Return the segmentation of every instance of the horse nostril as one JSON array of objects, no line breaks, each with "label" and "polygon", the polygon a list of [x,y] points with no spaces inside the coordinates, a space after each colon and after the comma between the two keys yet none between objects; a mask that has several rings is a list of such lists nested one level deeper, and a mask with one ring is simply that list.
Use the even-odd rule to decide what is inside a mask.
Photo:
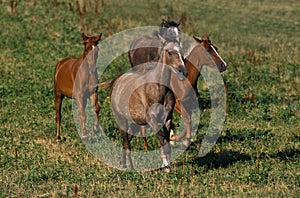
[{"label": "horse nostril", "polygon": [[228,65],[224,62],[222,62],[221,65],[222,68],[226,68],[227,66]]},{"label": "horse nostril", "polygon": [[183,66],[181,66],[179,71],[186,77],[188,74],[188,73],[187,69]]},{"label": "horse nostril", "polygon": [[188,76],[188,72],[185,68],[184,72],[184,76],[187,77]]}]

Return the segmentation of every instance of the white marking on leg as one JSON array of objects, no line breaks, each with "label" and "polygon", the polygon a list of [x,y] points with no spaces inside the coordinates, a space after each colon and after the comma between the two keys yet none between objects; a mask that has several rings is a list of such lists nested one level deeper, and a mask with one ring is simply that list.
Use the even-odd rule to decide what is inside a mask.
[{"label": "white marking on leg", "polygon": [[171,128],[170,135],[170,140],[171,138],[170,143],[173,147],[174,146],[177,144],[175,143],[177,142],[173,141],[175,135],[173,130]]}]

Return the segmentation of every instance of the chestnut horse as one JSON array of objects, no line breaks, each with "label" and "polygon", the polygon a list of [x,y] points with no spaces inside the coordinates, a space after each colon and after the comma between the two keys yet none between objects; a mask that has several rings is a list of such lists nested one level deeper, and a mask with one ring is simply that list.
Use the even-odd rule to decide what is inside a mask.
[{"label": "chestnut horse", "polygon": [[94,109],[96,116],[93,129],[95,132],[99,131],[99,125],[98,120],[100,108],[98,101],[97,91],[98,79],[98,75],[96,69],[96,63],[98,56],[98,49],[97,45],[101,38],[102,34],[94,36],[82,33],[82,37],[84,45],[84,51],[82,55],[78,58],[70,57],[65,58],[59,61],[55,67],[54,80],[55,110],[56,108],[56,140],[59,141],[61,140],[60,132],[61,114],[61,108],[62,102],[64,97],[73,98],[75,99],[78,106],[78,115],[82,134],[82,138],[87,138],[86,131],[85,122],[86,118],[85,113],[85,109],[87,102],[87,98],[90,98],[94,106]]},{"label": "chestnut horse", "polygon": [[[170,80],[172,71],[177,73],[177,78],[183,80],[187,74],[185,66],[182,57],[183,56],[181,48],[178,42],[170,42],[160,38],[164,41],[163,44],[159,60],[153,70],[143,73],[136,71],[128,72],[116,78],[112,83],[110,95],[111,99],[111,105],[120,129],[121,135],[123,139],[123,151],[120,163],[126,169],[126,158],[128,158],[131,169],[134,169],[130,153],[131,150],[130,143],[139,126],[149,125],[156,133],[161,146],[161,155],[163,162],[163,166],[170,166],[170,160],[171,150],[169,142],[170,122],[175,102],[173,94],[169,88]],[[164,122],[169,119],[169,123]],[[161,126],[163,126],[163,130],[161,130]]]},{"label": "chestnut horse", "polygon": [[[185,137],[186,137],[186,141],[183,143],[185,147],[189,147],[191,136],[191,110],[188,105],[191,104],[197,91],[197,82],[200,75],[201,69],[203,65],[209,65],[207,66],[217,67],[220,72],[226,71],[227,64],[226,63],[217,52],[217,48],[211,42],[207,35],[202,39],[193,35],[193,37],[197,43],[197,44],[190,49],[188,54],[184,60],[188,73],[187,79],[189,83],[178,82],[176,76],[171,75],[171,81],[170,85],[172,90],[176,93],[175,95],[176,101],[174,109],[181,114],[184,120],[185,124],[185,129],[183,133],[175,137],[175,136],[170,137],[170,141],[178,141]],[[141,128],[143,140],[145,150],[148,150],[145,128]],[[138,67],[140,72],[146,72],[150,69],[145,69],[143,64],[141,67]],[[192,84],[193,90],[188,87]],[[133,68],[135,65],[132,65]]]},{"label": "chestnut horse", "polygon": [[[185,137],[186,137],[186,141],[182,144],[186,147],[189,147],[191,136],[191,125],[192,127],[191,118],[191,110],[192,110],[189,106],[192,102],[194,95],[197,91],[197,82],[203,65],[206,65],[210,67],[215,67],[221,72],[225,71],[227,67],[226,63],[218,53],[217,48],[214,44],[212,44],[207,34],[203,39],[195,36],[193,36],[197,44],[190,49],[188,54],[184,60],[188,73],[187,79],[186,79],[193,88],[193,90],[186,87],[187,83],[179,83],[175,77],[171,76],[171,90],[181,90],[175,92],[176,103],[174,108],[177,112],[181,114],[184,120],[185,124],[185,129],[183,133],[175,137],[171,137],[171,141],[178,141]],[[192,90],[194,93],[191,93]]]}]

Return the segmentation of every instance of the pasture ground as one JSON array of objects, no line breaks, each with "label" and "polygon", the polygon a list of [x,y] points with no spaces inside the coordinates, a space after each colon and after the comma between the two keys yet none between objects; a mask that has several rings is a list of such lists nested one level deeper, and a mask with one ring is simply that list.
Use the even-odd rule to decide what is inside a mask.
[{"label": "pasture ground", "polygon": [[[300,2],[295,0],[287,1],[278,0],[216,1],[176,1],[165,0],[161,1],[86,1],[87,15],[79,16],[75,1],[64,0],[52,1],[19,1],[13,12],[10,1],[2,0],[0,4],[0,134],[0,170],[0,197],[57,197],[68,196],[91,197],[168,196],[193,197],[197,196],[210,197],[228,196],[275,197],[300,197],[300,69],[299,42]],[[192,146],[175,161],[173,173],[167,174],[157,171],[141,173],[121,171],[108,166],[96,159],[85,147],[78,135],[72,115],[72,100],[64,100],[63,106],[62,135],[67,140],[59,144],[55,142],[55,116],[53,90],[53,74],[55,65],[59,59],[68,56],[77,56],[82,53],[81,32],[98,33],[103,31],[103,38],[129,28],[151,25],[158,25],[162,18],[183,19],[181,29],[186,34],[202,36],[208,33],[211,39],[218,47],[221,55],[229,65],[223,76],[228,88],[228,113],[221,136],[212,151],[202,159],[197,156],[199,146],[208,126],[210,113],[209,93],[202,78],[198,81],[201,100],[201,117],[199,130]],[[111,116],[106,91],[99,91],[101,106],[101,124],[108,136],[120,143],[120,138],[115,122]],[[105,80],[130,67],[125,54],[112,63]],[[136,150],[142,149],[142,142],[138,139],[134,139],[133,144]],[[149,144],[154,147],[157,140],[149,138]],[[175,121],[180,118],[176,114]],[[97,13],[95,7],[98,2]]]}]

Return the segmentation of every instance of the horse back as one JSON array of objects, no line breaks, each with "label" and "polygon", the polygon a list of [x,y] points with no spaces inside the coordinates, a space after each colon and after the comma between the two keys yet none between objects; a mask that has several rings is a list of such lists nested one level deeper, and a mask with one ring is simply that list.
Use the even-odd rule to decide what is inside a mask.
[{"label": "horse back", "polygon": [[144,36],[132,42],[129,52],[129,59],[132,66],[132,67],[158,59],[162,45],[161,41],[157,38],[153,38],[146,36]]}]

